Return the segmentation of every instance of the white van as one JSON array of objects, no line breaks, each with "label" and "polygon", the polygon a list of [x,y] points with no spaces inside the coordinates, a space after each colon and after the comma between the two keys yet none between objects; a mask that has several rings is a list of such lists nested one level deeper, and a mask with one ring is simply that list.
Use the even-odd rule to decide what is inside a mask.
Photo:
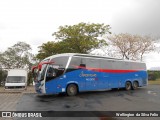
[{"label": "white van", "polygon": [[6,79],[5,85],[5,89],[16,88],[22,88],[26,89],[27,83],[27,70],[25,69],[9,69],[8,71],[8,75]]}]

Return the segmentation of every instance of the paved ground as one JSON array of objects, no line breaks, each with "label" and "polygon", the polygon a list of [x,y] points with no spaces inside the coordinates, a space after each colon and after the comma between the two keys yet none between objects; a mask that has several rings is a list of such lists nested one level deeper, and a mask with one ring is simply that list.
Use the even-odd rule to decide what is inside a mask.
[{"label": "paved ground", "polygon": [[[54,95],[50,96],[45,95],[29,94],[24,94],[19,101],[16,109],[20,111],[29,111],[27,110],[34,111],[84,111],[133,111],[160,111],[160,85],[149,85],[149,86],[141,88],[137,90],[133,91],[117,90],[98,92],[93,92],[81,93],[76,96],[72,97],[69,97],[65,95],[61,95],[55,96]],[[157,118],[152,118],[153,119],[159,119]],[[96,118],[94,119],[98,119],[100,118]],[[142,118],[145,119],[147,119],[146,118]],[[150,118],[148,118],[148,119],[152,119]],[[83,118],[78,118],[81,119]]]},{"label": "paved ground", "polygon": [[[94,110],[115,111],[128,110],[132,111],[134,110],[138,111],[149,110],[153,110],[157,111],[160,110],[160,85],[149,85],[148,87],[138,88],[140,89],[133,91],[132,89],[131,91],[119,90],[106,91],[94,92],[81,93],[76,96],[70,97],[69,97],[65,95],[56,95],[58,96],[51,95],[53,96],[46,95],[28,94],[24,94],[21,98],[17,107],[17,110],[41,110],[39,111],[48,110],[68,110],[90,110]],[[27,107],[22,107],[25,106]]]},{"label": "paved ground", "polygon": [[[18,102],[23,95],[24,94],[31,93],[35,93],[34,88],[33,86],[29,86],[28,88],[27,86],[27,90],[4,90],[4,87],[0,87],[0,111],[16,111],[16,107],[18,103]],[[12,118],[0,118],[0,120],[12,120]]]},{"label": "paved ground", "polygon": [[[29,111],[49,111],[47,112],[54,111],[106,111],[160,111],[160,85],[149,85],[149,86],[141,88],[137,90],[133,91],[117,90],[98,92],[93,92],[81,93],[76,96],[72,97],[69,97],[65,95],[51,95],[53,96],[45,95],[39,95],[35,94],[33,88],[30,87],[27,91],[11,93],[7,92],[7,93],[1,90],[0,93],[0,111],[7,110]],[[64,120],[68,119],[72,120],[77,119],[83,120],[87,119],[82,117],[80,118],[65,118],[61,117],[59,118],[53,118],[55,119],[59,119]],[[159,120],[159,118],[154,117],[150,118],[142,117],[137,119],[139,119],[139,120],[144,119],[151,120],[149,119],[155,120]],[[95,118],[93,119],[98,120],[103,118]],[[125,118],[115,118],[123,120]],[[132,119],[136,119],[138,118],[129,118],[132,120]],[[90,118],[86,118],[92,120],[91,116]],[[47,118],[50,119],[54,119],[52,118]]]}]

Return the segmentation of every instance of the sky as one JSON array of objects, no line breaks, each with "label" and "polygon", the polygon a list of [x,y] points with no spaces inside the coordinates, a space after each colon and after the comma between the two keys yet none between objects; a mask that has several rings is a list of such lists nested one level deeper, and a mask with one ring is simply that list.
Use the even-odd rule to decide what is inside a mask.
[{"label": "sky", "polygon": [[[38,49],[37,47],[48,41],[54,40],[52,33],[58,31],[58,27],[60,26],[77,24],[81,22],[92,23],[102,23],[107,24],[111,26],[111,30],[110,31],[114,34],[124,33],[128,33],[142,35],[148,35],[152,36],[156,38],[160,38],[160,9],[159,4],[160,6],[160,0],[0,0],[0,51],[2,52],[6,50],[7,48],[12,46],[18,42],[18,41],[22,41],[27,43],[31,45],[33,53],[38,53]],[[158,58],[159,54],[154,52],[146,55],[145,57],[145,61],[147,64],[147,68],[154,67],[160,67],[160,57]],[[160,48],[159,44],[156,45]]]}]

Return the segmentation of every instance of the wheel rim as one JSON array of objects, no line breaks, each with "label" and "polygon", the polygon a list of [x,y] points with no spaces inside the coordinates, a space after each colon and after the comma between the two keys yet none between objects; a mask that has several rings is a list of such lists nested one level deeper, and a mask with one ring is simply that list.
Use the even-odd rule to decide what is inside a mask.
[{"label": "wheel rim", "polygon": [[128,81],[126,84],[126,89],[129,90],[130,90],[131,86],[131,85]]},{"label": "wheel rim", "polygon": [[73,96],[77,94],[77,87],[74,85],[69,85],[67,89],[67,93],[69,96]]},{"label": "wheel rim", "polygon": [[138,83],[136,82],[134,82],[133,86],[135,90],[138,86]]},{"label": "wheel rim", "polygon": [[70,93],[73,94],[75,93],[75,88],[73,87],[70,88]]}]

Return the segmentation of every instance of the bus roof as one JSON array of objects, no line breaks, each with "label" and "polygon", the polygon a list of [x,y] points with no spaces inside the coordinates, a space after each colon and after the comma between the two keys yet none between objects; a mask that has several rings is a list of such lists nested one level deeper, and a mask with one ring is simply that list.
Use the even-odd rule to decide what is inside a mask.
[{"label": "bus roof", "polygon": [[87,57],[98,58],[109,59],[120,60],[124,60],[122,59],[114,58],[105,56],[91,55],[87,54],[73,53],[61,53],[63,54],[59,54],[53,55],[49,57],[45,58],[45,60],[56,57],[64,56],[68,56],[73,57],[73,56],[82,57]]},{"label": "bus roof", "polygon": [[116,58],[104,56],[92,55],[87,54],[75,53],[61,53],[63,54],[59,54],[53,55],[48,57],[41,61],[43,61],[47,60],[57,57],[65,56],[74,57],[72,56],[79,57],[84,57],[97,58],[111,60],[121,61],[130,62],[141,63],[145,63],[141,61],[138,61],[128,60]]},{"label": "bus roof", "polygon": [[[87,54],[73,53],[61,53],[63,54],[59,54],[53,55],[44,59],[44,60],[51,59],[57,57],[65,56],[74,57],[72,56],[81,57],[85,57],[98,58],[106,59],[111,60],[125,61],[128,62],[136,62],[138,61],[127,60],[116,58],[104,56],[92,55]],[[139,63],[143,63],[145,62],[141,62]]]},{"label": "bus roof", "polygon": [[81,57],[85,57],[98,58],[106,59],[117,60],[130,61],[135,62],[137,61],[127,60],[122,59],[118,58],[110,57],[105,56],[93,55],[86,54],[76,53],[61,53],[63,54],[58,54],[50,56],[44,59],[45,60],[57,57],[66,56],[73,57],[74,56]]},{"label": "bus roof", "polygon": [[101,56],[95,55],[83,54],[76,54],[72,56],[74,56],[87,57],[97,58],[110,59],[118,60],[122,60],[124,59],[112,58],[114,57]]}]

